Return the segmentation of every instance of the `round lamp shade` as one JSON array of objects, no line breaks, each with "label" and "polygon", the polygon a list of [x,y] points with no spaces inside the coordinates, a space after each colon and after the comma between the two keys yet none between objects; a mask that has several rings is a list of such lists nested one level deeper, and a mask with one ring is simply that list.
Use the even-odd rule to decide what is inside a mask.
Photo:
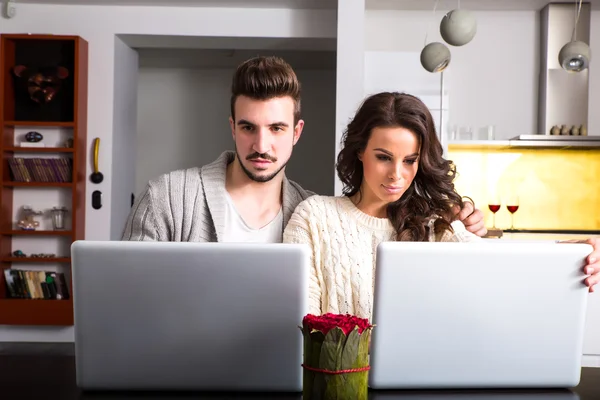
[{"label": "round lamp shade", "polygon": [[579,72],[588,68],[591,56],[590,48],[586,43],[579,41],[571,41],[563,46],[559,52],[558,58],[559,62],[563,69],[572,72]]},{"label": "round lamp shade", "polygon": [[451,59],[451,55],[449,50],[445,44],[438,42],[432,42],[425,46],[421,52],[420,59],[422,66],[428,71],[434,73],[443,71],[449,64]]},{"label": "round lamp shade", "polygon": [[445,42],[453,46],[461,46],[470,42],[475,36],[477,29],[477,23],[475,18],[472,13],[466,10],[459,9],[448,12],[442,19],[440,26],[440,33]]}]

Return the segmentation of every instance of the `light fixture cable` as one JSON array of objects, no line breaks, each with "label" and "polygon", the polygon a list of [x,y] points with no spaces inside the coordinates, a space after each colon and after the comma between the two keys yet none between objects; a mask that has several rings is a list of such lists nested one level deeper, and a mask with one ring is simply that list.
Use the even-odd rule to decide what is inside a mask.
[{"label": "light fixture cable", "polygon": [[575,3],[575,10],[576,8],[575,17],[575,22],[572,34],[572,41],[576,41],[576,31],[580,14],[581,9],[582,5],[582,0],[579,0],[579,4],[577,6],[577,0]]},{"label": "light fixture cable", "polygon": [[428,33],[430,29],[431,25],[431,23],[435,18],[435,14],[439,1],[440,0],[435,0],[434,6],[433,9],[432,17],[430,21],[427,26],[427,29],[425,35],[424,46],[426,46],[427,45]]}]

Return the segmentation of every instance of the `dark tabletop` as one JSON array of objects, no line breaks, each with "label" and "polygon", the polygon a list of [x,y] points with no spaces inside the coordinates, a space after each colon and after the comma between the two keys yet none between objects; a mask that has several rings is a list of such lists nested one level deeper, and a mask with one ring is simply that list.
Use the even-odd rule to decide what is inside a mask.
[{"label": "dark tabletop", "polygon": [[[75,363],[72,344],[36,344],[24,343],[14,344],[0,343],[0,399],[5,400],[37,399],[52,400],[94,399],[98,400],[157,399],[287,399],[301,400],[301,394],[246,394],[224,393],[174,393],[170,392],[154,393],[128,392],[84,392],[77,388],[75,378]],[[462,390],[442,391],[370,391],[369,399],[391,400],[395,399],[434,400],[457,399],[479,400],[600,400],[600,368],[582,368],[581,383],[570,390],[500,390],[466,391]]]}]

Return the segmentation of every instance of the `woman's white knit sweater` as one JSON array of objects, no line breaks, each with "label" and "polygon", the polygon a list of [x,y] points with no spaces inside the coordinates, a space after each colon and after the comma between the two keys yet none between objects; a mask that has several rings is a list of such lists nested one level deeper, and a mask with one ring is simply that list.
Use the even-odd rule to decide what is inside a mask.
[{"label": "woman's white knit sweater", "polygon": [[[348,313],[371,320],[377,247],[383,241],[395,240],[396,233],[389,219],[372,217],[358,209],[347,196],[337,197],[315,195],[301,202],[293,214],[284,232],[283,243],[295,243],[308,244],[311,249],[311,266],[309,294],[309,312],[313,314],[336,313]],[[454,232],[447,231],[442,234],[430,234],[429,241],[452,241],[459,242],[479,240],[479,237],[467,231],[461,221],[456,221],[451,224]],[[435,222],[432,218],[430,226]]]}]

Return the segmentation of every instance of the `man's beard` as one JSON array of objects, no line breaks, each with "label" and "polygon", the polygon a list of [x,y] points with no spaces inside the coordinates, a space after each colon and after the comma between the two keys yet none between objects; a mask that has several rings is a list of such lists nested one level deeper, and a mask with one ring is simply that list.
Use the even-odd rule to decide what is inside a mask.
[{"label": "man's beard", "polygon": [[[260,176],[253,173],[245,167],[241,160],[241,158],[236,148],[236,154],[239,163],[242,169],[249,179],[256,182],[263,183],[268,182],[277,176],[281,171],[286,166],[289,159],[284,163],[281,166],[277,171],[271,174],[264,176]],[[254,153],[246,157],[247,160],[251,160],[257,158],[261,158],[272,161],[277,161],[271,155],[265,154]]]}]

